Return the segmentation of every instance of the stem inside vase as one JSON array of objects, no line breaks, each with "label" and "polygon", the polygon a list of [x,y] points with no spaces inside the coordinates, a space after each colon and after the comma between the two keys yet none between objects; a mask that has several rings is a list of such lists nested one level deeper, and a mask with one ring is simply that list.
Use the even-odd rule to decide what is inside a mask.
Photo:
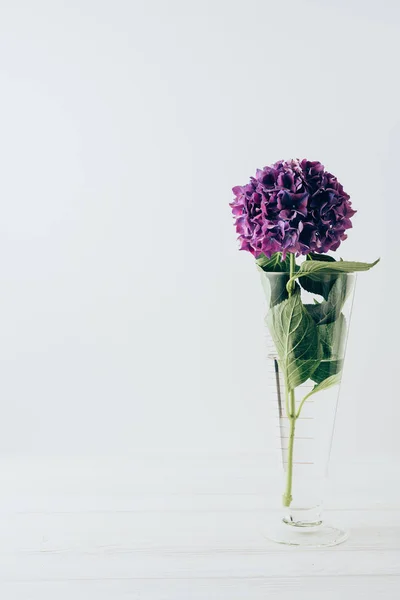
[{"label": "stem inside vase", "polygon": [[[288,454],[286,485],[282,500],[285,507],[289,507],[292,500],[293,461],[294,439],[295,435],[296,413],[296,406],[295,393],[294,389],[286,390],[286,410],[290,425],[289,433]],[[296,262],[295,254],[291,253],[290,256],[290,279],[294,276],[295,272]],[[293,283],[288,291],[289,298],[292,296],[293,290]]]}]

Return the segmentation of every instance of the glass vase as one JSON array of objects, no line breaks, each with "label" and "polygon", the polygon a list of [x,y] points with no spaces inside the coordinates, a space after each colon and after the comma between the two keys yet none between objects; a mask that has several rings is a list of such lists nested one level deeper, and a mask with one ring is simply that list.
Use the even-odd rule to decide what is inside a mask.
[{"label": "glass vase", "polygon": [[356,276],[352,274],[326,275],[290,284],[288,273],[266,273],[260,269],[261,278],[268,305],[266,320],[267,330],[267,350],[268,398],[274,409],[282,477],[282,483],[279,492],[282,509],[281,516],[266,533],[267,538],[282,544],[313,547],[336,545],[344,541],[348,533],[324,522],[322,510],[324,481],[326,477],[333,435],[342,372],[356,280]]}]

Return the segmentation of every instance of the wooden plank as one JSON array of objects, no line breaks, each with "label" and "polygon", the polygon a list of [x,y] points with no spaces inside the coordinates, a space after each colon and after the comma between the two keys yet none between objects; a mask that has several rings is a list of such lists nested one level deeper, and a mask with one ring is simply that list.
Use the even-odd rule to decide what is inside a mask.
[{"label": "wooden plank", "polygon": [[[279,592],[290,595],[290,590],[300,589],[311,598],[319,593],[331,590],[332,595],[360,581],[367,593],[391,594],[398,589],[400,569],[400,511],[329,511],[330,520],[353,526],[349,541],[335,548],[316,550],[303,550],[276,545],[262,537],[266,521],[274,515],[268,511],[191,511],[132,511],[134,512],[30,513],[2,515],[0,522],[0,590],[5,598],[44,599],[56,591],[58,600],[66,593],[78,597],[96,593],[96,598],[100,598],[103,590],[111,590],[114,598],[129,592],[132,597],[162,599],[203,598],[261,598],[268,591],[268,599]],[[340,583],[333,584],[335,576]]]},{"label": "wooden plank", "polygon": [[[213,554],[217,552],[274,554],[286,552],[286,547],[268,542],[265,536],[269,524],[280,519],[280,513],[268,511],[166,511],[99,512],[74,513],[27,513],[2,515],[0,519],[0,554],[19,553],[117,553],[128,552],[137,554],[151,552],[156,555],[175,554]],[[336,554],[355,549],[360,552],[370,550],[400,550],[400,511],[327,511],[327,521],[350,529],[351,534],[349,540],[335,549]]]},{"label": "wooden plank", "polygon": [[385,551],[379,550],[363,552],[351,550],[337,552],[333,549],[314,551],[299,551],[289,548],[287,552],[260,552],[220,551],[199,553],[175,552],[155,553],[151,551],[133,552],[106,547],[102,552],[99,548],[94,552],[54,552],[2,554],[0,564],[0,581],[4,582],[82,579],[171,579],[182,578],[186,579],[231,578],[247,579],[285,577],[289,574],[294,577],[315,576],[369,575],[400,575],[400,550]]},{"label": "wooden plank", "polygon": [[321,600],[337,600],[340,594],[349,597],[356,595],[364,600],[392,600],[400,595],[400,576],[338,576],[334,577],[277,577],[269,579],[258,578],[250,580],[230,579],[178,580],[166,579],[153,581],[144,579],[140,580],[74,580],[51,582],[0,583],[0,596],[9,600],[69,600],[87,600],[92,598],[98,600],[179,600],[263,600],[294,600]]}]

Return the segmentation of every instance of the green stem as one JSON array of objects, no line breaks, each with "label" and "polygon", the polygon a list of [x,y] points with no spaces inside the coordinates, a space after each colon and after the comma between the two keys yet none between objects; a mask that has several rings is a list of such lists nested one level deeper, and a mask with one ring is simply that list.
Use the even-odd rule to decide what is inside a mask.
[{"label": "green stem", "polygon": [[282,499],[284,507],[289,507],[291,503],[292,499],[292,489],[293,467],[293,451],[294,443],[295,427],[296,417],[292,417],[290,420],[289,443],[288,448],[288,459],[287,470],[286,487]]},{"label": "green stem", "polygon": [[304,397],[301,402],[297,411],[296,416],[296,420],[300,415],[301,411],[304,404],[312,394],[315,391],[313,390],[305,396]]},{"label": "green stem", "polygon": [[[290,401],[286,403],[287,416],[289,420],[289,434],[288,455],[287,470],[286,487],[283,496],[283,505],[289,507],[292,500],[293,461],[294,438],[295,434],[295,425],[297,417],[296,412],[296,408],[295,393],[294,388],[286,392],[286,397]],[[295,273],[296,261],[294,253],[290,253],[290,278],[292,278]],[[293,292],[293,284],[288,289],[289,298]]]},{"label": "green stem", "polygon": [[296,258],[294,253],[290,253],[290,265],[289,280],[287,288],[289,297],[292,295],[295,283],[295,280],[291,281],[294,276],[296,272]]}]

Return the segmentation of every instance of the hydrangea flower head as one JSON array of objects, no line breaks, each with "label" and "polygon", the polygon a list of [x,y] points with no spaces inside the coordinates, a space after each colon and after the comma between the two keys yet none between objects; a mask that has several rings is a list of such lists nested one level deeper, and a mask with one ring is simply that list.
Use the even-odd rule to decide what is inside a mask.
[{"label": "hydrangea flower head", "polygon": [[346,230],[352,227],[351,218],[356,211],[352,209],[350,198],[334,175],[328,172],[320,162],[294,159],[286,161],[281,161],[257,171],[248,184],[232,188],[235,197],[231,205],[241,249],[251,252],[257,259],[262,253],[268,257],[277,252],[281,252],[284,259],[289,251],[298,255],[311,253],[324,253],[337,250],[343,240],[347,238]]}]

